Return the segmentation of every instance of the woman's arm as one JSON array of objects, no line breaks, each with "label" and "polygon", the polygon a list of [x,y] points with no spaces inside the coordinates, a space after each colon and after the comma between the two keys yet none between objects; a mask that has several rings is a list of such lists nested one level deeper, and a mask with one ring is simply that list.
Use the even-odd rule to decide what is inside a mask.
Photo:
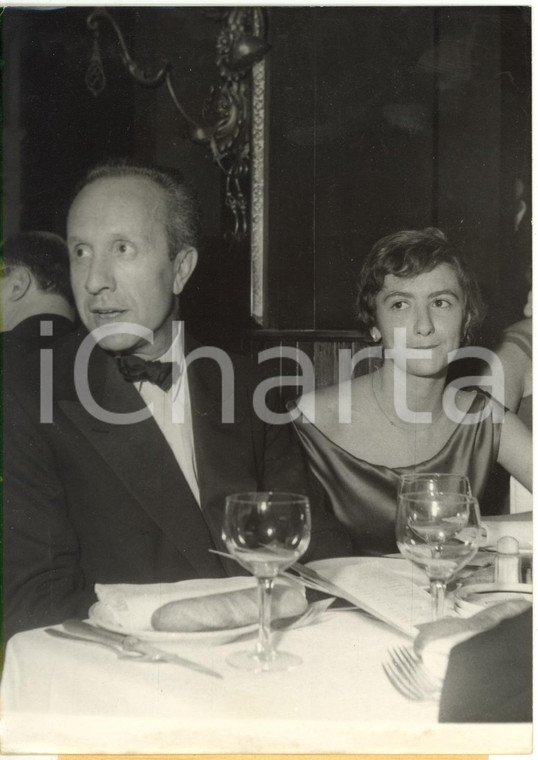
[{"label": "woman's arm", "polygon": [[507,412],[502,423],[499,449],[497,461],[524,486],[532,492],[532,435],[526,426],[512,412]]},{"label": "woman's arm", "polygon": [[504,405],[512,412],[516,413],[523,396],[527,395],[532,389],[532,360],[523,352],[519,346],[514,343],[507,340],[499,348],[496,352],[502,364],[504,373]]}]

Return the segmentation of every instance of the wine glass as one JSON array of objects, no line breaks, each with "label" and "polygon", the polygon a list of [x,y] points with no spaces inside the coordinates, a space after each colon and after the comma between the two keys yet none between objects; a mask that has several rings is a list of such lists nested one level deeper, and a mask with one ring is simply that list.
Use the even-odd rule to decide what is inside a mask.
[{"label": "wine glass", "polygon": [[464,495],[472,495],[469,478],[467,476],[453,473],[415,473],[406,474],[400,475],[399,482],[398,495],[406,493],[420,493],[424,492],[429,493],[460,493]]},{"label": "wine glass", "polygon": [[479,546],[480,526],[480,514],[477,500],[468,494],[448,492],[423,492],[403,493],[399,495],[396,517],[396,539],[399,550],[406,557],[424,570],[430,582],[434,620],[443,617],[447,583],[476,555]]},{"label": "wine glass", "polygon": [[238,668],[257,671],[285,670],[301,663],[301,658],[288,653],[276,652],[271,643],[271,594],[275,577],[281,571],[292,565],[305,551],[309,543],[311,526],[309,500],[305,495],[281,492],[251,492],[229,495],[226,500],[224,528],[224,537],[228,550],[240,564],[256,576],[258,582],[259,628],[257,645],[255,651],[243,651],[232,654],[226,661]]}]

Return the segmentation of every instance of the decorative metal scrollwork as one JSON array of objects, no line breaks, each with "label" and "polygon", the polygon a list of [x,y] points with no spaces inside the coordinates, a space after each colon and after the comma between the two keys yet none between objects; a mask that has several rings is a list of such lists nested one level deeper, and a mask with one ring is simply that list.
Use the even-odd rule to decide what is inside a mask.
[{"label": "decorative metal scrollwork", "polygon": [[216,61],[219,77],[219,84],[212,88],[203,114],[204,124],[192,118],[180,103],[171,80],[172,67],[166,60],[153,76],[131,57],[119,25],[107,10],[98,7],[87,17],[87,24],[94,37],[93,48],[85,83],[93,96],[98,96],[107,84],[98,44],[99,22],[103,19],[110,23],[117,36],[122,61],[132,77],[144,87],[157,87],[165,83],[172,100],[186,124],[189,138],[196,143],[209,146],[214,160],[225,175],[225,202],[232,215],[233,223],[232,238],[240,242],[246,238],[248,231],[248,180],[250,173],[251,92],[253,67],[263,59],[270,47],[265,38],[266,34],[264,12],[262,7],[239,7],[221,14],[222,24],[216,42]]}]

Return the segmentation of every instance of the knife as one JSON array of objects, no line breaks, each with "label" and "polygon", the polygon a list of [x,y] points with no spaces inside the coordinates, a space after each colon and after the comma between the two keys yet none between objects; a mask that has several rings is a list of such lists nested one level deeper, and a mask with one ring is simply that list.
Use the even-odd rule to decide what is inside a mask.
[{"label": "knife", "polygon": [[[101,629],[86,622],[75,619],[64,620],[63,627],[68,633],[79,639],[101,643],[121,652],[130,652],[140,655],[139,661],[144,661],[174,663],[198,672],[218,678],[223,678],[221,674],[195,662],[162,650],[149,643],[135,637]],[[53,629],[45,629],[50,633],[62,633]]]},{"label": "knife", "polygon": [[306,584],[310,583],[312,588],[322,592],[344,600],[355,605],[357,600],[344,589],[338,586],[318,573],[314,570],[296,562],[289,568],[295,571],[301,580]]}]

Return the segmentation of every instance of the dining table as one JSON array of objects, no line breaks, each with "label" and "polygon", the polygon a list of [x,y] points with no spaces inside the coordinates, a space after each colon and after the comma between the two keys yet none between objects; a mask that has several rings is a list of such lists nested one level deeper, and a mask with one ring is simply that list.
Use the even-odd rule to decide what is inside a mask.
[{"label": "dining table", "polygon": [[[216,645],[210,638],[169,644],[169,651],[212,669],[221,679],[168,662],[140,662],[93,642],[72,640],[51,634],[41,627],[14,635],[7,644],[1,684],[2,752],[7,754],[142,753],[176,754],[195,753],[448,753],[509,754],[528,751],[532,741],[532,726],[528,724],[443,724],[438,722],[439,698],[420,701],[407,699],[392,686],[383,669],[390,647],[413,644],[407,634],[359,609],[330,609],[311,625],[273,633],[278,648],[300,656],[302,664],[285,672],[248,672],[231,667],[225,658],[235,650],[255,647],[255,634]],[[361,558],[343,558],[314,563],[321,570],[361,568]],[[382,561],[416,584],[407,561],[394,558]]]}]

